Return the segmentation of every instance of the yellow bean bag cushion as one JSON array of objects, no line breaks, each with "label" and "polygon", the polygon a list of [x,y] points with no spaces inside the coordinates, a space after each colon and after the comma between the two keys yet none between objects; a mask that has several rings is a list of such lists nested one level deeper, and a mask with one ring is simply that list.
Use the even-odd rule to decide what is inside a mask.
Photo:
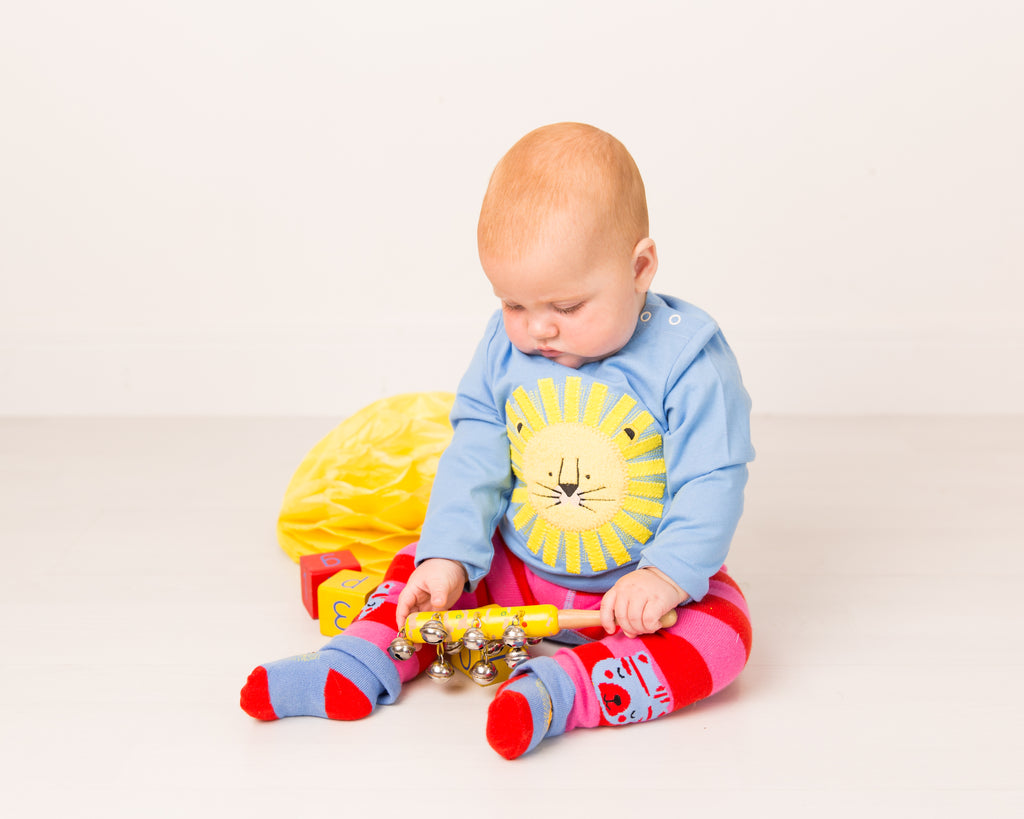
[{"label": "yellow bean bag cushion", "polygon": [[377,401],[339,424],[306,455],[288,485],[278,523],[278,543],[296,563],[302,555],[346,549],[352,551],[366,572],[383,574],[395,553],[419,537],[439,457],[452,437],[449,416],[455,396],[447,392],[403,394]]}]

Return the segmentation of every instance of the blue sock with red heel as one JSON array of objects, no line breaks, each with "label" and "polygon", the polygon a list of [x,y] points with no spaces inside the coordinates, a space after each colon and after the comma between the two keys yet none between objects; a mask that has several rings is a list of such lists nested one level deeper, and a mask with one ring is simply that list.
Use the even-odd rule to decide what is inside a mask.
[{"label": "blue sock with red heel", "polygon": [[272,720],[293,716],[312,716],[342,720],[355,720],[369,715],[378,703],[389,704],[395,701],[401,688],[398,673],[392,660],[380,649],[368,641],[343,634],[334,638],[319,651],[288,658],[259,666],[250,675],[240,697],[240,705],[249,715],[262,720]]},{"label": "blue sock with red heel", "polygon": [[511,678],[500,687],[488,710],[486,736],[491,747],[506,759],[514,759],[533,749],[546,737],[564,734],[566,722],[575,698],[575,688],[569,675],[551,657],[537,657],[516,668]]}]

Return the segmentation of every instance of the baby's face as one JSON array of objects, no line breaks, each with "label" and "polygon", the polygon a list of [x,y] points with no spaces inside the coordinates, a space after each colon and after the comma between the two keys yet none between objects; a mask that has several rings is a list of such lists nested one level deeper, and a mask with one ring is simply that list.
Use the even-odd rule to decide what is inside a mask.
[{"label": "baby's face", "polygon": [[657,262],[653,241],[645,239],[632,251],[613,252],[585,241],[541,242],[522,258],[512,261],[481,251],[481,259],[485,272],[502,304],[506,332],[516,348],[529,355],[540,355],[573,369],[616,353],[629,341],[635,329]]}]

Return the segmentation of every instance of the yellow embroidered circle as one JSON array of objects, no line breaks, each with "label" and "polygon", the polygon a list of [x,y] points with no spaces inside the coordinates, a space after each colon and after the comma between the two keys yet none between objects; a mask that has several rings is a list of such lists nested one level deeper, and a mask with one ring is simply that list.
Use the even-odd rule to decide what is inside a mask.
[{"label": "yellow embroidered circle", "polygon": [[532,395],[520,386],[505,406],[515,485],[512,493],[513,525],[526,539],[526,547],[547,564],[575,574],[604,571],[635,559],[641,545],[651,538],[661,514],[666,479],[661,437],[651,415],[626,394],[610,395],[608,386],[596,382],[585,387],[580,377],[568,377],[560,390],[550,378],[538,381],[538,392]]}]

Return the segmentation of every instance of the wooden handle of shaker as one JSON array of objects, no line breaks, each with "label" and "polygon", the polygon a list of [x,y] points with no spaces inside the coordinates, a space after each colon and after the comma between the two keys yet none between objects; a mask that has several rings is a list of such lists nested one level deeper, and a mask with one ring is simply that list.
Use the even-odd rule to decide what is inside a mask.
[{"label": "wooden handle of shaker", "polygon": [[[587,610],[567,609],[558,611],[558,624],[560,628],[573,629],[580,629],[600,626],[600,612],[596,610]],[[672,609],[660,618],[659,623],[661,628],[666,628],[675,624],[678,619],[676,610]]]}]

